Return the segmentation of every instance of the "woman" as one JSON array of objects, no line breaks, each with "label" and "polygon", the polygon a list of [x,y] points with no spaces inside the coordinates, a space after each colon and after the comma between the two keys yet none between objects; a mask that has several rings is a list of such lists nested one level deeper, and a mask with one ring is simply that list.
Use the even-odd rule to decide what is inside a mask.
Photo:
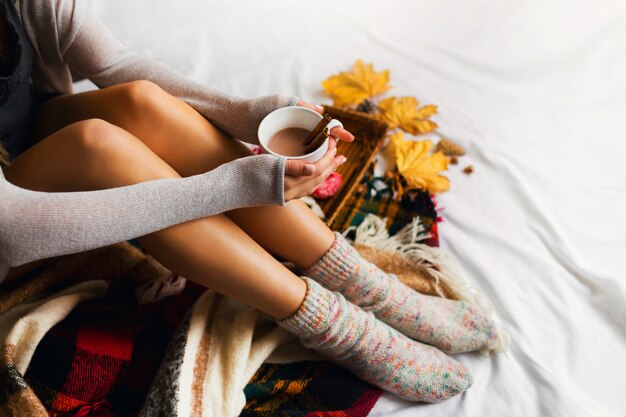
[{"label": "woman", "polygon": [[[472,384],[466,368],[436,348],[452,353],[481,349],[496,340],[493,324],[484,314],[466,303],[419,295],[360,256],[339,234],[334,234],[296,198],[310,192],[346,159],[337,154],[334,139],[327,154],[316,164],[303,164],[267,155],[255,156],[235,138],[254,143],[259,122],[269,112],[281,106],[297,104],[316,108],[308,103],[277,95],[250,100],[227,96],[190,81],[156,61],[131,52],[112,37],[81,0],[21,0],[21,17],[12,0],[1,0],[3,12],[0,27],[0,54],[2,60],[0,133],[13,159],[0,173],[0,278],[16,279],[44,259],[134,238],[164,266],[183,276],[272,315],[277,322],[323,356],[346,367],[365,380],[410,400],[437,401],[462,392]],[[102,88],[97,91],[71,95],[71,83],[83,75]],[[299,278],[274,259],[269,252],[295,263],[306,275]],[[341,140],[352,141],[353,135],[337,127],[330,133]],[[27,84],[31,77],[38,95],[31,97]],[[58,95],[40,104],[42,93]]]}]

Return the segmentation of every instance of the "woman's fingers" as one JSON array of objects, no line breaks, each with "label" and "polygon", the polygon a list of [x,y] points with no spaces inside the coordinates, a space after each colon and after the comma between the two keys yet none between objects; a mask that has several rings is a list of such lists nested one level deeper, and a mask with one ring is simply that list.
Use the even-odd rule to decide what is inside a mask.
[{"label": "woman's fingers", "polygon": [[300,100],[295,104],[298,106],[306,107],[311,109],[321,114],[323,113],[323,107],[318,105],[314,105],[305,101],[301,100]]},{"label": "woman's fingers", "polygon": [[346,142],[350,142],[354,140],[355,137],[351,133],[344,129],[338,126],[332,129],[331,128],[330,134],[334,137],[338,139],[340,139]]},{"label": "woman's fingers", "polygon": [[[336,138],[344,141],[349,142],[353,141],[355,137],[351,133],[344,129],[340,127],[334,127],[329,133]],[[318,105],[314,105],[303,100],[299,100],[296,104],[298,106],[306,107],[316,111],[323,115],[323,107]]]},{"label": "woman's fingers", "polygon": [[293,176],[303,177],[301,176],[310,176],[316,172],[316,167],[313,163],[297,160],[287,160],[285,167],[285,174]]},{"label": "woman's fingers", "polygon": [[329,138],[329,146],[327,151],[323,157],[315,163],[313,163],[297,160],[288,159],[285,165],[285,174],[288,175],[300,177],[305,176],[310,176],[316,173],[322,173],[333,158],[336,151],[336,140],[333,138]]},{"label": "woman's fingers", "polygon": [[[287,160],[285,168],[286,177],[285,178],[285,199],[287,200],[310,194],[316,188],[326,180],[328,176],[347,160],[345,156],[341,155],[337,156],[337,148],[335,138],[331,137],[329,140],[328,150],[322,158],[313,164],[295,160]],[[311,165],[314,169],[314,173],[308,174],[307,169]]]},{"label": "woman's fingers", "polygon": [[323,180],[322,181],[322,182],[327,179],[327,177],[331,174],[336,171],[339,166],[346,162],[347,158],[342,155],[340,155],[333,159],[333,160],[331,164],[326,169],[322,175]]},{"label": "woman's fingers", "polygon": [[342,155],[336,156],[337,149],[336,146],[336,141],[331,137],[329,144],[329,151],[325,154],[323,158],[319,160],[316,164],[316,174],[315,183],[320,184],[333,172],[343,163],[347,160],[345,156]]},{"label": "woman's fingers", "polygon": [[317,176],[318,175],[322,174],[326,169],[332,162],[335,156],[337,151],[336,142],[334,138],[329,138],[329,146],[327,151],[323,157],[315,163]]}]

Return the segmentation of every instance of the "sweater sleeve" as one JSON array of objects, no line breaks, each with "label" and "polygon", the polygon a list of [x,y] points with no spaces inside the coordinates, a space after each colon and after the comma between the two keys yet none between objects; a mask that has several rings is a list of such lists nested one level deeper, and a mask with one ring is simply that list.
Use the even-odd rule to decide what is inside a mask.
[{"label": "sweater sleeve", "polygon": [[[228,135],[249,143],[258,144],[257,129],[262,119],[269,113],[278,108],[290,105],[295,105],[299,98],[295,96],[289,97],[276,94],[252,99],[248,99],[229,95],[190,80],[172,68],[152,58],[142,55],[130,50],[115,38],[104,25],[94,15],[84,0],[57,0],[63,7],[56,12],[80,17],[80,21],[65,25],[72,30],[75,36],[59,36],[60,42],[67,43],[60,46],[64,60],[73,71],[89,79],[101,88],[140,79],[152,81],[172,95],[186,102]],[[63,10],[72,6],[72,11]]]},{"label": "sweater sleeve", "polygon": [[142,236],[180,223],[242,207],[272,204],[284,205],[284,159],[268,155],[244,157],[205,173],[180,179],[158,179],[127,186],[96,191],[48,193],[32,191],[17,187],[7,181],[0,169],[0,282],[8,266],[16,266],[39,259],[79,252]]}]

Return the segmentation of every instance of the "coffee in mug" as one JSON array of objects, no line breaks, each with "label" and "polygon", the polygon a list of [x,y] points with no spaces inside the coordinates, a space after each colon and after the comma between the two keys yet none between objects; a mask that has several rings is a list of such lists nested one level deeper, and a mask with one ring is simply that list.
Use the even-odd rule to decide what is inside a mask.
[{"label": "coffee in mug", "polygon": [[305,154],[306,146],[304,145],[304,141],[309,134],[310,130],[298,127],[291,127],[282,129],[275,133],[269,140],[267,145],[270,149],[278,154],[286,156],[300,156]]},{"label": "coffee in mug", "polygon": [[260,146],[263,153],[286,157],[290,159],[308,162],[315,162],[322,158],[328,149],[330,139],[326,138],[317,148],[308,153],[304,153],[307,148],[303,141],[318,124],[323,117],[320,113],[302,106],[287,106],[275,110],[269,113],[261,122],[258,129],[258,137]]}]

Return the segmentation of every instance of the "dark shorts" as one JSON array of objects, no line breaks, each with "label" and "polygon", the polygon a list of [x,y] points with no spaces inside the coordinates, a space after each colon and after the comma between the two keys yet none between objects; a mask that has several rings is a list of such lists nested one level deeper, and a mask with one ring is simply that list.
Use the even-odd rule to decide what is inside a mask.
[{"label": "dark shorts", "polygon": [[13,145],[11,146],[5,144],[12,160],[27,150],[35,144],[34,131],[34,124],[41,107],[46,101],[60,94],[57,93],[33,93],[33,97],[31,109],[31,123],[23,127],[22,131],[16,132],[11,133],[19,137],[19,139],[13,141]]}]

